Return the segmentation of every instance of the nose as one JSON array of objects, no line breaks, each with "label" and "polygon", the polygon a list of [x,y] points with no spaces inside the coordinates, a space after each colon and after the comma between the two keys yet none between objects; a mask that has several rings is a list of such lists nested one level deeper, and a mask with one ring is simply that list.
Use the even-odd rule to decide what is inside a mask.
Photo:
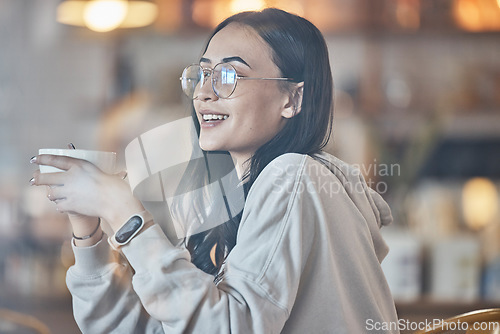
[{"label": "nose", "polygon": [[219,99],[218,98],[218,97],[215,93],[212,86],[212,77],[211,72],[204,72],[204,73],[203,77],[201,82],[200,80],[200,84],[195,92],[195,96],[197,96],[193,99],[198,99],[202,101],[215,100]]}]

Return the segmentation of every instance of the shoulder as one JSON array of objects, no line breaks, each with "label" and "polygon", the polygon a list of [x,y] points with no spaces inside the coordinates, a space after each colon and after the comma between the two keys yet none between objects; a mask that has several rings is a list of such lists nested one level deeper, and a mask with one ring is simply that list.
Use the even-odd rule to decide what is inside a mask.
[{"label": "shoulder", "polygon": [[266,192],[277,192],[277,187],[282,190],[285,188],[292,187],[301,177],[308,156],[304,154],[292,153],[286,153],[275,158],[262,170],[249,191],[249,197],[252,193],[259,192],[259,193]]},{"label": "shoulder", "polygon": [[[324,170],[328,171],[327,175],[333,176],[341,182],[344,186],[346,183],[350,183],[354,181],[354,179],[358,179],[361,175],[359,168],[349,164],[334,156],[328,153],[322,151],[309,158],[311,166],[319,167],[317,166],[319,165],[323,166]],[[312,171],[310,174],[314,174]]]},{"label": "shoulder", "polygon": [[268,164],[263,170],[256,180],[280,177],[289,180],[295,180],[299,177],[316,178],[334,178],[339,180],[343,184],[352,182],[354,178],[358,179],[361,174],[359,169],[324,151],[311,155],[295,153],[287,153],[277,157]]},{"label": "shoulder", "polygon": [[250,188],[246,197],[245,204],[245,211],[249,211],[252,208],[261,208],[265,205],[267,207],[272,206],[276,209],[287,206],[295,196],[298,185],[302,177],[302,173],[307,159],[307,155],[294,153],[287,153],[277,157],[270,162],[261,172]]},{"label": "shoulder", "polygon": [[307,159],[309,156],[305,154],[293,153],[287,153],[279,156],[274,159],[265,167],[261,173],[261,175],[265,175],[271,173],[275,175],[278,173],[284,173],[288,171],[296,172],[305,164]]},{"label": "shoulder", "polygon": [[293,188],[299,183],[307,183],[312,181],[323,182],[327,181],[339,184],[343,187],[350,187],[357,183],[362,182],[362,176],[359,169],[326,152],[321,151],[312,155],[293,153],[288,153],[278,156],[273,160],[263,169],[250,190],[249,194],[257,192],[261,194],[264,192],[282,193],[282,191],[276,191],[287,189],[289,194],[293,192]]},{"label": "shoulder", "polygon": [[346,163],[333,155],[322,151],[312,155],[293,153],[288,153],[278,156],[267,165],[262,171],[256,180],[254,185],[266,185],[268,181],[278,179],[282,182],[296,182],[303,178],[334,178],[339,180],[343,184],[347,182],[354,176],[359,176],[360,172],[357,168]]}]

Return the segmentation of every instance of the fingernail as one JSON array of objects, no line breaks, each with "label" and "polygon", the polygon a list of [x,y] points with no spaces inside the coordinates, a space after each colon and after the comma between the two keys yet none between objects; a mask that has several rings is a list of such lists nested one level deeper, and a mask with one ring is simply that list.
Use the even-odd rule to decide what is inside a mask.
[{"label": "fingernail", "polygon": [[29,183],[30,185],[34,185],[35,183],[35,178],[34,177],[30,179]]},{"label": "fingernail", "polygon": [[30,159],[29,163],[30,162],[31,163],[35,163],[36,162],[36,158],[38,157],[34,156]]}]

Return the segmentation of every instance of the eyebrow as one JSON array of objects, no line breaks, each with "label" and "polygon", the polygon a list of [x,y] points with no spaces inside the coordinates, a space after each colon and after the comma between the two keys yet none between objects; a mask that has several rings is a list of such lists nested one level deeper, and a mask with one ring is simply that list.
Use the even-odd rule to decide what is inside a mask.
[{"label": "eyebrow", "polygon": [[[251,66],[244,60],[241,57],[237,56],[233,56],[231,57],[227,57],[222,59],[222,63],[237,62],[239,62],[251,68]],[[202,57],[201,57],[199,62],[202,63],[202,62],[211,64],[212,63],[210,59]]]}]

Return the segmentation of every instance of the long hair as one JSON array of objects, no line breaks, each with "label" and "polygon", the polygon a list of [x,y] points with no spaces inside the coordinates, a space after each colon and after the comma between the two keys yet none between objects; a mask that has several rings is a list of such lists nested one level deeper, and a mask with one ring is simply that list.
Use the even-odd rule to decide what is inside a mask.
[{"label": "long hair", "polygon": [[[303,82],[303,95],[299,113],[287,121],[285,125],[273,138],[256,150],[250,160],[249,168],[245,175],[245,196],[260,173],[274,158],[286,153],[296,153],[312,155],[320,151],[329,140],[333,121],[333,84],[327,47],[321,32],[311,23],[303,18],[275,8],[269,8],[258,12],[242,12],[228,18],[218,25],[211,35],[204,49],[206,51],[211,40],[215,34],[231,23],[242,24],[252,28],[271,48],[273,61],[280,71],[283,77],[293,78],[294,83]],[[223,262],[236,243],[236,237],[242,213],[233,216],[229,215],[229,220],[225,223],[203,232],[190,236],[186,246],[191,254],[191,260],[197,267],[210,274],[217,274]],[[210,257],[210,252],[215,246],[215,266]],[[191,176],[197,173],[190,173],[190,176],[186,175],[185,182],[193,182]],[[282,89],[286,88],[288,83],[284,83]],[[197,123],[196,114],[192,118]],[[205,152],[208,157],[212,152]]]}]

